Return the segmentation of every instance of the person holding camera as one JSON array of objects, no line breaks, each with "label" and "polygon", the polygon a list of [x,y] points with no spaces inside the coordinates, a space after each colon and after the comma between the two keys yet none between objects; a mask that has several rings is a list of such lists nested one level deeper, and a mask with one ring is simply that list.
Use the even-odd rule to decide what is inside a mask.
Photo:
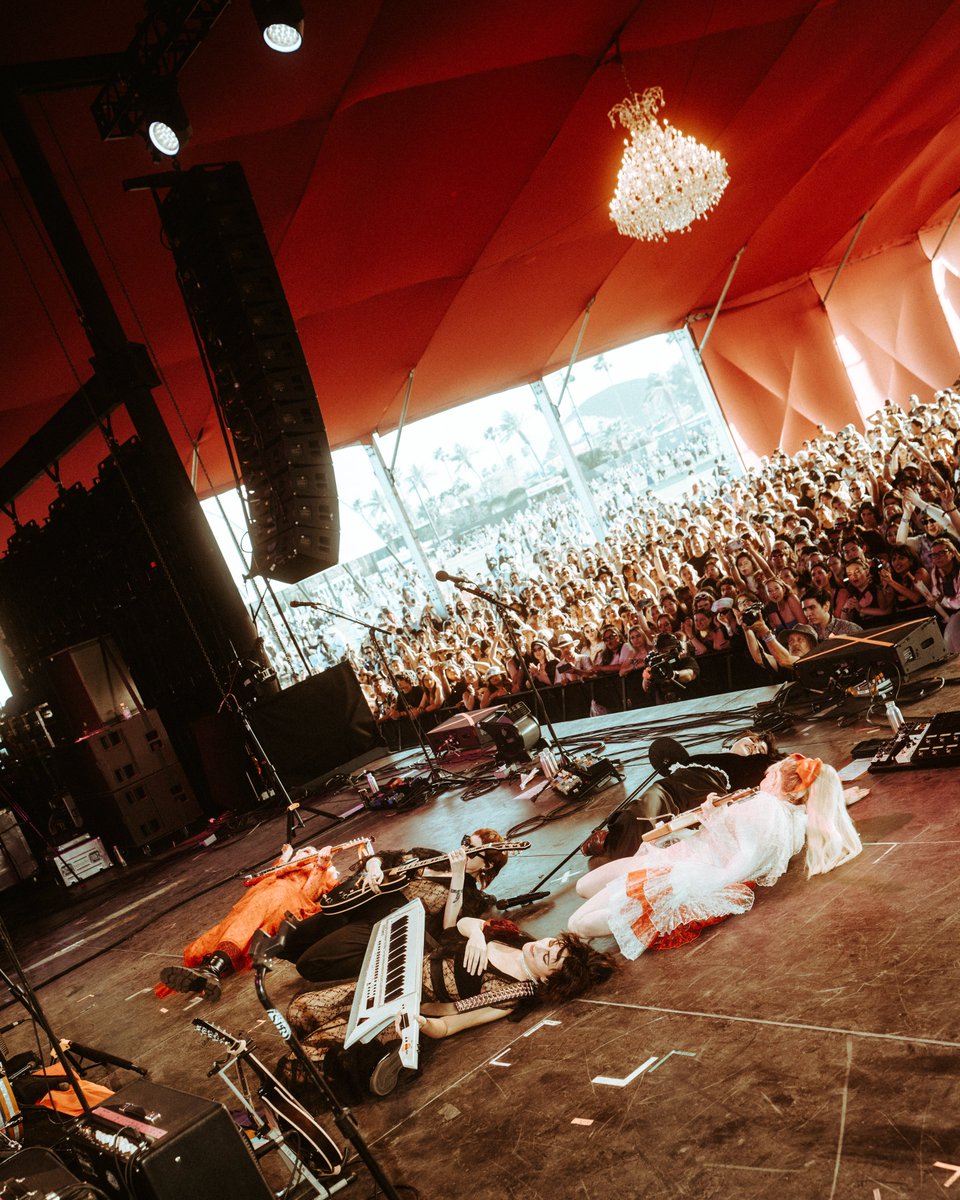
[{"label": "person holding camera", "polygon": [[688,653],[685,640],[673,633],[662,633],[657,636],[654,650],[647,655],[642,676],[643,691],[653,697],[654,703],[670,703],[690,695],[690,688],[699,679],[700,669],[694,657]]},{"label": "person holding camera", "polygon": [[758,665],[782,673],[791,674],[797,661],[817,647],[818,643],[817,631],[809,624],[799,623],[786,632],[786,646],[769,627],[761,616],[751,625],[744,624],[744,631],[749,652]]}]

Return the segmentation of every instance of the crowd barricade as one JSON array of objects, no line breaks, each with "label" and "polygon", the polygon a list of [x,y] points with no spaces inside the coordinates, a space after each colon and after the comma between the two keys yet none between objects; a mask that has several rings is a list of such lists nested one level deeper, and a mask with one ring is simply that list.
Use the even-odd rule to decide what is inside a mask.
[{"label": "crowd barricade", "polygon": [[[653,703],[642,688],[641,672],[635,671],[624,677],[616,675],[598,676],[572,684],[539,688],[538,692],[552,723],[582,719],[601,712],[617,712],[648,707]],[[772,674],[756,666],[751,660],[726,650],[697,656],[701,677],[689,696],[695,699],[773,682]],[[378,727],[391,752],[417,746],[418,740],[410,718],[404,716],[398,719],[382,721]],[[422,714],[420,720],[423,734],[463,709],[445,706],[436,712]],[[543,719],[535,698],[528,690],[500,700],[497,704],[524,702],[537,719]]]}]

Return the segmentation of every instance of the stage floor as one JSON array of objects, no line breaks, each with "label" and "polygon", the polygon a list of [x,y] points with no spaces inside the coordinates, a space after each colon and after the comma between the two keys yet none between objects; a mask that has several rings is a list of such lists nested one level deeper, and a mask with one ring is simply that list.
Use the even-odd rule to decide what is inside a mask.
[{"label": "stage floor", "polygon": [[[865,845],[861,857],[826,877],[805,880],[799,858],[775,888],[759,890],[752,913],[730,919],[681,949],[647,953],[590,996],[515,1024],[502,1021],[433,1045],[421,1079],[354,1110],[360,1126],[394,1183],[412,1183],[424,1200],[531,1200],[609,1196],[840,1198],[941,1197],[960,1167],[956,1077],[960,1066],[960,1013],[955,996],[960,852],[956,770],[920,770],[862,777],[871,793],[851,810]],[[137,1062],[159,1083],[231,1103],[219,1079],[206,1077],[218,1049],[190,1028],[195,1015],[252,1038],[271,1065],[285,1048],[256,1000],[250,975],[228,980],[217,1005],[176,994],[160,1002],[152,991],[161,967],[178,961],[185,942],[219,919],[240,895],[238,876],[273,858],[284,838],[284,816],[272,811],[250,832],[161,861],[105,872],[77,888],[48,893],[27,883],[0,898],[14,941],[56,1033]],[[625,778],[528,833],[531,851],[510,861],[492,888],[502,898],[528,891],[651,772],[644,753],[651,737],[663,731],[704,749],[749,726],[753,707],[776,693],[770,688],[574,723],[557,730],[565,740],[608,739],[604,756],[623,764]],[[318,844],[373,833],[380,847],[455,846],[463,833],[488,824],[504,832],[561,804],[551,791],[532,801],[511,781],[465,802],[455,787],[403,816],[364,810],[336,824],[310,813],[298,842]],[[837,725],[835,716],[800,720],[781,743],[843,767],[855,742],[886,733],[884,725]],[[549,884],[545,902],[509,913],[538,937],[558,931],[578,902],[573,888],[588,862],[577,852]],[[946,687],[904,710],[910,716],[960,707],[954,663]],[[281,964],[267,982],[280,1008],[303,986],[291,967]],[[370,1197],[373,1186],[362,1167],[342,1196]],[[30,1046],[29,1028],[23,1024],[6,1035],[12,1053]],[[117,1087],[133,1075],[97,1069],[90,1077]],[[356,803],[352,792],[317,802],[340,812]],[[408,753],[393,760],[405,772],[419,756]],[[14,1003],[2,1013],[6,1022],[24,1015]]]}]

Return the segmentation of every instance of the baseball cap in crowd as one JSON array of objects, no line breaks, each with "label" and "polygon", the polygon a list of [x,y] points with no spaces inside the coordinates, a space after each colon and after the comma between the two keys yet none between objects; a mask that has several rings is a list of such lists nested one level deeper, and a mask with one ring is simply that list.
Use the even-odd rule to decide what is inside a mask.
[{"label": "baseball cap in crowd", "polygon": [[732,608],[734,604],[734,599],[730,597],[723,597],[713,602],[711,606],[711,611],[715,613],[727,610]]}]

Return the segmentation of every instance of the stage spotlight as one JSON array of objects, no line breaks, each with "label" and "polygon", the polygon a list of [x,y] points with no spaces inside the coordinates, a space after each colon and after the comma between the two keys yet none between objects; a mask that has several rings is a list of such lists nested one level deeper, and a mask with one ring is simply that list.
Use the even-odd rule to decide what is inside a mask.
[{"label": "stage spotlight", "polygon": [[293,53],[301,47],[303,39],[304,13],[299,0],[252,0],[252,8],[266,45],[271,49],[280,53]]},{"label": "stage spotlight", "polygon": [[189,140],[192,130],[184,108],[172,80],[167,80],[160,85],[144,109],[143,128],[149,144],[160,154],[172,158],[177,156]]}]

